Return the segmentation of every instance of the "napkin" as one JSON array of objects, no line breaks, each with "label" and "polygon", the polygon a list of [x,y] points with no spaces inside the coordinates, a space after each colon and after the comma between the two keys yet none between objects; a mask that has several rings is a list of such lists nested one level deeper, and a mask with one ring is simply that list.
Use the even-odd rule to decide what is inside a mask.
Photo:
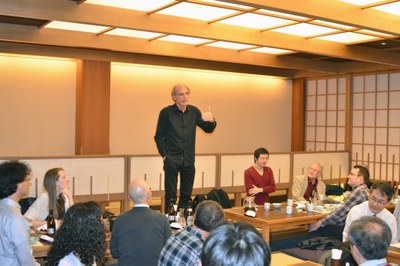
[{"label": "napkin", "polygon": [[340,260],[342,255],[342,250],[338,249],[332,249],[332,253],[331,258],[335,260]]},{"label": "napkin", "polygon": [[245,215],[250,217],[254,217],[252,218],[256,217],[256,212],[251,210],[247,210],[249,211],[246,211]]}]

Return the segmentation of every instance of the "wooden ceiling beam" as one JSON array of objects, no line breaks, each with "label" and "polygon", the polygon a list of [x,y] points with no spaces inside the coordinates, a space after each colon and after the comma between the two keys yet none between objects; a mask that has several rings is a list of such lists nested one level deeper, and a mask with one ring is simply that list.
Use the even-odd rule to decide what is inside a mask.
[{"label": "wooden ceiling beam", "polygon": [[365,28],[370,30],[383,32],[389,34],[400,36],[399,18],[395,15],[370,8],[363,9],[359,6],[337,0],[336,1],[328,0],[323,1],[319,0],[267,0],[220,0],[220,1],[244,5],[281,12],[288,13],[295,15],[324,20],[330,22],[342,24],[360,28]]},{"label": "wooden ceiling beam", "polygon": [[[147,31],[151,31],[210,39],[243,43],[259,46],[266,46],[332,57],[336,57],[373,63],[400,66],[400,54],[392,52],[382,51],[376,49],[361,47],[347,46],[343,44],[320,40],[311,39],[274,32],[261,32],[257,30],[240,27],[221,24],[218,23],[210,24],[200,21],[158,14],[147,15],[146,13],[142,12],[96,5],[78,5],[72,1],[52,0],[15,0],[11,1],[3,1],[0,15],[11,15],[19,17],[31,17],[39,19],[67,21],[134,29]],[[254,5],[258,2],[270,2],[268,1],[254,1],[247,1]],[[280,9],[291,5],[284,1],[286,5],[280,5]],[[25,5],[25,9],[20,7]]]}]

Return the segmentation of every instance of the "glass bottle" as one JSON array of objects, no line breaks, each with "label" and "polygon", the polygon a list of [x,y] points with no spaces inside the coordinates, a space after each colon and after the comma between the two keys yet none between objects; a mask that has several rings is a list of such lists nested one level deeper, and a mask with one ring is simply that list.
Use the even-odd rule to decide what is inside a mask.
[{"label": "glass bottle", "polygon": [[182,225],[182,227],[185,227],[186,225],[186,221],[184,213],[185,209],[183,208],[179,208],[179,212],[178,213],[176,222]]},{"label": "glass bottle", "polygon": [[187,212],[187,226],[193,226],[194,224],[194,216],[193,211],[191,207],[192,206],[189,206]]},{"label": "glass bottle", "polygon": [[51,237],[54,237],[56,230],[56,225],[54,216],[52,208],[51,210],[50,208],[49,213],[47,220],[47,235]]},{"label": "glass bottle", "polygon": [[168,219],[170,223],[175,222],[176,216],[176,212],[174,207],[176,200],[175,198],[174,198],[170,200],[170,203],[168,211]]}]

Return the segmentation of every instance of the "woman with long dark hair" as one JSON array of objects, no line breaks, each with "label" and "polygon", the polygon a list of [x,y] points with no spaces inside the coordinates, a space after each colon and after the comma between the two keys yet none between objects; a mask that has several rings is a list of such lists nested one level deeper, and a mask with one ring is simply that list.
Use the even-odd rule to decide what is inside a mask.
[{"label": "woman with long dark hair", "polygon": [[106,250],[105,227],[102,221],[101,209],[98,203],[91,201],[87,202],[74,204],[67,212],[62,224],[56,235],[55,240],[48,255],[48,265],[52,266],[55,265],[102,265],[104,256]]}]

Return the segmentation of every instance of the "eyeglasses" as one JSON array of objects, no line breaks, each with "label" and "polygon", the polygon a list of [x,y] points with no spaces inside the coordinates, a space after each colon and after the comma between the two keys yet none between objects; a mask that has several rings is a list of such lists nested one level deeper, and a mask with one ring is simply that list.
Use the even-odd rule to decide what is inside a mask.
[{"label": "eyeglasses", "polygon": [[359,174],[355,174],[351,172],[350,172],[349,176],[361,176]]},{"label": "eyeglasses", "polygon": [[373,196],[369,196],[369,200],[371,200],[376,203],[380,205],[384,205],[388,202],[386,200],[386,202],[383,200],[379,200],[377,199]]}]

